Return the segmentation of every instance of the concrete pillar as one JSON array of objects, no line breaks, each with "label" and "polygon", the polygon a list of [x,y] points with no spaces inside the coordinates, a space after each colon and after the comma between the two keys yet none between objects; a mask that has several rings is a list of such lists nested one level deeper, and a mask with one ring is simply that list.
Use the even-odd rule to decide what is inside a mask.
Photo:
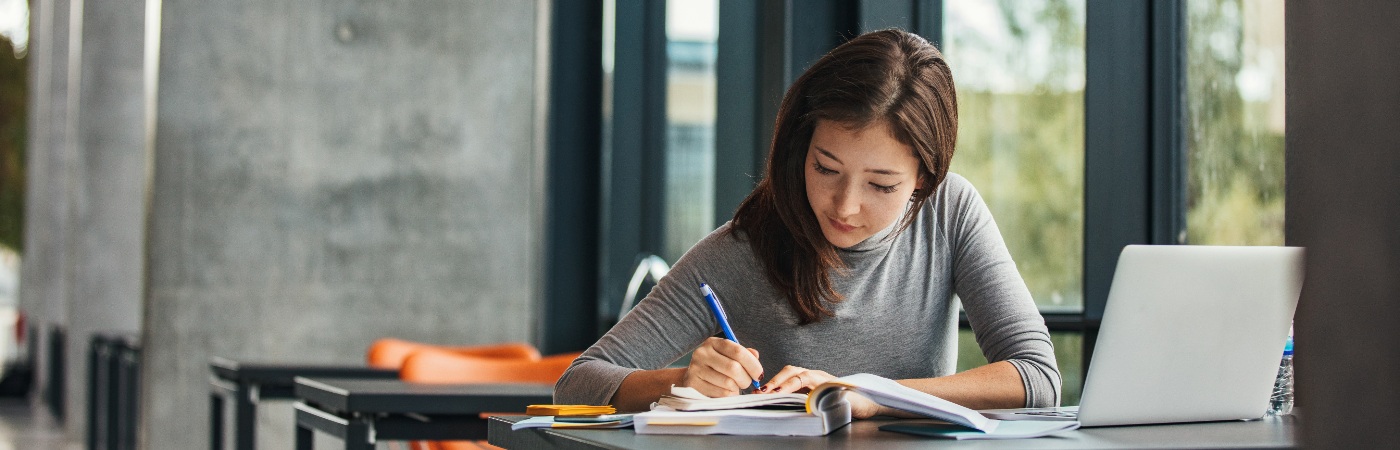
[{"label": "concrete pillar", "polygon": [[[361,363],[368,343],[382,335],[461,345],[533,338],[538,292],[542,178],[539,31],[545,27],[537,2],[357,1],[208,2],[203,0],[165,0],[161,4],[151,214],[147,230],[148,283],[145,300],[142,424],[145,448],[199,448],[206,447],[208,358],[214,356],[269,361]],[[284,404],[263,407],[258,428],[261,448],[287,448],[292,438],[291,408]]]},{"label": "concrete pillar", "polygon": [[25,243],[21,272],[20,306],[30,318],[31,336],[36,341],[30,356],[36,370],[33,393],[44,394],[57,386],[48,386],[50,371],[48,331],[53,327],[65,325],[66,321],[70,260],[68,254],[71,238],[70,201],[73,163],[70,132],[69,66],[70,0],[35,0],[31,5],[31,37],[29,50],[31,83],[28,138]]},{"label": "concrete pillar", "polygon": [[1301,448],[1383,448],[1400,441],[1399,413],[1400,391],[1395,385],[1400,368],[1400,353],[1394,350],[1400,339],[1400,212],[1400,130],[1395,125],[1400,116],[1400,85],[1394,80],[1400,64],[1394,50],[1400,46],[1400,4],[1389,2],[1293,0],[1286,5],[1286,243],[1306,247],[1305,280],[1295,317],[1297,406],[1302,418],[1298,436]]},{"label": "concrete pillar", "polygon": [[68,289],[66,353],[66,427],[70,436],[83,437],[86,430],[88,351],[93,333],[134,335],[140,331],[143,275],[144,191],[148,173],[143,122],[142,70],[144,1],[71,0],[80,7],[72,10],[81,20],[72,22],[80,31],[74,35],[77,76],[70,79],[70,95],[76,98],[78,107],[71,116],[74,124],[73,178],[70,183],[70,236],[71,283]]}]

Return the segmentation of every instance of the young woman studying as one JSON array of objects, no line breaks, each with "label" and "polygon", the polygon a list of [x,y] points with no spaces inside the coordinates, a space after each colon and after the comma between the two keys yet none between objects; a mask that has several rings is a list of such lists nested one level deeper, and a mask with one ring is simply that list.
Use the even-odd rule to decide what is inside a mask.
[{"label": "young woman studying", "polygon": [[[711,397],[806,390],[838,376],[867,371],[974,409],[1058,406],[1061,380],[1047,330],[983,200],[967,180],[948,171],[956,142],[957,110],[953,79],[940,53],[926,40],[903,31],[883,30],[858,36],[821,58],[790,87],[781,104],[764,178],[728,222],[692,247],[636,308],[574,362],[555,387],[557,404],[611,404],[624,411],[644,411],[673,385],[692,387]],[[955,374],[958,317],[957,294],[989,364]],[[731,331],[741,345],[717,335],[722,330],[699,287],[704,282],[727,311]],[[901,414],[852,395],[853,417]],[[693,350],[688,367],[664,368]]]}]

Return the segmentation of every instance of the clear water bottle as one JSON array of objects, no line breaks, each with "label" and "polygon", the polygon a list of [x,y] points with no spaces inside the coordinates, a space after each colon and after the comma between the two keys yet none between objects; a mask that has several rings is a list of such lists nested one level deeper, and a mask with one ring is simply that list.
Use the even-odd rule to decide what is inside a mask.
[{"label": "clear water bottle", "polygon": [[1293,409],[1294,395],[1293,338],[1291,332],[1286,343],[1267,412],[1269,416],[1289,415]]}]

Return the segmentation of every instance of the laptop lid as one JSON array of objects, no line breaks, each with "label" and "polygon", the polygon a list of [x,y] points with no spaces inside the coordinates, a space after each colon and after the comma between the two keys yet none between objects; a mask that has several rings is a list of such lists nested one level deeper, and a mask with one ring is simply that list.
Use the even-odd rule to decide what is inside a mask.
[{"label": "laptop lid", "polygon": [[1121,253],[1112,282],[1081,401],[1079,419],[1083,426],[1095,426],[1245,419],[1263,417],[1302,285],[1303,249],[1295,247],[1168,246],[1129,245]]}]

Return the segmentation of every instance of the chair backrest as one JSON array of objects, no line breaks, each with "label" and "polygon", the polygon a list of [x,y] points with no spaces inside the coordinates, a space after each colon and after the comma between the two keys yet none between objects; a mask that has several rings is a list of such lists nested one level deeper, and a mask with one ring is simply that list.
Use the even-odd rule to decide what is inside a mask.
[{"label": "chair backrest", "polygon": [[670,267],[662,257],[651,254],[645,254],[639,258],[639,262],[629,282],[621,303],[617,319],[619,320],[629,312],[634,307],[643,284],[648,279],[653,283],[657,282],[669,273]]},{"label": "chair backrest", "polygon": [[554,384],[580,353],[552,355],[533,360],[494,358],[463,354],[437,349],[422,349],[409,356],[400,370],[400,378],[405,381],[427,383],[531,383]]},{"label": "chair backrest", "polygon": [[516,342],[468,346],[446,346],[429,344],[393,338],[381,338],[370,345],[367,351],[367,362],[370,367],[390,369],[400,369],[411,354],[424,349],[432,349],[467,355],[505,359],[538,360],[542,357],[538,350],[528,343]]},{"label": "chair backrest", "polygon": [[[378,362],[400,370],[400,378],[405,381],[424,383],[555,383],[572,362],[580,353],[565,354],[542,357],[533,346],[523,343],[512,343],[467,347],[443,347],[393,339],[382,339],[371,346],[369,357],[371,366]],[[471,450],[495,448],[484,441],[415,441],[410,444],[411,448],[429,450]]]}]

